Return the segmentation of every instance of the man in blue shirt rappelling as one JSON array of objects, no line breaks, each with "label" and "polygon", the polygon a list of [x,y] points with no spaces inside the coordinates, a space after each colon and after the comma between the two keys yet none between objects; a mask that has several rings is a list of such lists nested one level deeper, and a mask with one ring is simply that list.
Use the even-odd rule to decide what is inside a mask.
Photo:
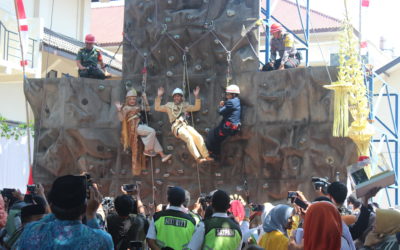
[{"label": "man in blue shirt rappelling", "polygon": [[219,107],[218,112],[223,118],[219,125],[215,128],[210,131],[207,136],[206,145],[209,152],[214,159],[218,158],[220,154],[220,150],[222,142],[229,136],[234,135],[240,131],[241,123],[241,105],[239,97],[240,91],[239,87],[236,85],[229,85],[226,89],[226,101],[221,101]]}]

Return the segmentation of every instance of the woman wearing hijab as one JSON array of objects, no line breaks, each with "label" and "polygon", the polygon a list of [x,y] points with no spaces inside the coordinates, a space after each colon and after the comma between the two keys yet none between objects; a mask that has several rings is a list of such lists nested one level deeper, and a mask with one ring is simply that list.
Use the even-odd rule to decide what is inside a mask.
[{"label": "woman wearing hijab", "polygon": [[396,237],[400,230],[400,211],[393,209],[376,209],[376,215],[375,224],[372,231],[368,233],[364,245],[366,250],[367,249],[398,250],[400,248],[398,240]]},{"label": "woman wearing hijab", "polygon": [[272,249],[277,250],[287,250],[289,241],[287,233],[287,229],[291,228],[293,212],[294,210],[293,208],[287,205],[282,204],[278,205],[271,210],[266,217],[263,223],[263,227],[265,234],[261,236],[260,241],[259,239],[258,245],[268,250]]},{"label": "woman wearing hijab", "polygon": [[342,221],[339,213],[336,207],[330,203],[322,201],[314,203],[308,208],[305,216],[304,225],[304,249],[307,250],[323,249],[324,250],[337,250],[341,249]]}]

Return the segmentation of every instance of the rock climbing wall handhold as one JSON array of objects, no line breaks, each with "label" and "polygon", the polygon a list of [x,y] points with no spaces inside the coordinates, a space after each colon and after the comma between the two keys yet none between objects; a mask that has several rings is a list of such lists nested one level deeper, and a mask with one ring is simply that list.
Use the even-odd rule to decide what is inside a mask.
[{"label": "rock climbing wall handhold", "polygon": [[237,13],[233,10],[228,9],[227,12],[227,16],[230,17],[234,16],[234,15]]}]

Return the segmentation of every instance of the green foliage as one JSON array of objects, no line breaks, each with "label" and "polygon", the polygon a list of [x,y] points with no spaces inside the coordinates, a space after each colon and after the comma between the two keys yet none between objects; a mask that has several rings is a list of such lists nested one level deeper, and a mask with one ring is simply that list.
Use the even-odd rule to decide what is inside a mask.
[{"label": "green foliage", "polygon": [[[0,137],[4,137],[8,139],[13,139],[17,140],[22,136],[26,135],[27,134],[28,124],[21,124],[14,126],[15,125],[10,125],[4,117],[0,115]],[[32,122],[29,126],[31,134],[33,134],[34,126]]]}]

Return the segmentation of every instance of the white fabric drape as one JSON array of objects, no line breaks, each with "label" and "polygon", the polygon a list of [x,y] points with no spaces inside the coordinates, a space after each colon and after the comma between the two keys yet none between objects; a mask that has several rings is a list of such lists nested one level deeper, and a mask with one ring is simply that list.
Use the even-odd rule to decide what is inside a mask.
[{"label": "white fabric drape", "polygon": [[[0,137],[0,189],[7,188],[12,188],[19,189],[22,193],[26,193],[26,186],[28,181],[30,168],[29,167],[28,150],[27,146],[28,140],[28,136],[21,136],[18,140],[12,139],[7,139],[3,137]],[[31,136],[31,148],[32,160],[33,158],[33,144],[34,140]]]}]

